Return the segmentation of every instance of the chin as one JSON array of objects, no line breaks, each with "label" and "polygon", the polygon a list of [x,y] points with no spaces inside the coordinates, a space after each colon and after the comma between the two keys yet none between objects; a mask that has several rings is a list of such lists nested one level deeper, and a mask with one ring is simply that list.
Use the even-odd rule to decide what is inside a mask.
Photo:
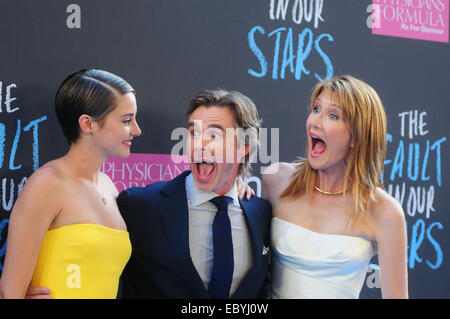
[{"label": "chin", "polygon": [[127,158],[128,158],[131,152],[129,151],[131,150],[123,150],[125,151],[121,151],[114,155],[111,155],[111,157]]},{"label": "chin", "polygon": [[214,191],[216,187],[216,184],[214,180],[206,181],[200,181],[194,173],[194,181],[198,189],[202,191]]},{"label": "chin", "polygon": [[214,192],[215,187],[213,186],[215,185],[210,185],[198,184],[196,183],[197,188],[202,191],[209,192]]},{"label": "chin", "polygon": [[315,170],[325,170],[331,166],[327,163],[327,161],[320,159],[313,159],[309,158],[308,160],[311,167]]},{"label": "chin", "polygon": [[309,165],[314,169],[317,169],[315,170],[319,169],[320,165],[318,164],[316,159],[314,159],[308,158]]}]

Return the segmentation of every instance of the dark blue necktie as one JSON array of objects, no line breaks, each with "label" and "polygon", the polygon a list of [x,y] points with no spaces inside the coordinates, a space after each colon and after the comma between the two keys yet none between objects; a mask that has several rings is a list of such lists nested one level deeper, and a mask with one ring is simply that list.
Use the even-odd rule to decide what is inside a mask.
[{"label": "dark blue necktie", "polygon": [[210,200],[219,209],[215,217],[213,223],[213,265],[211,277],[209,285],[208,292],[211,298],[228,298],[230,291],[232,281],[234,265],[231,225],[228,213],[228,205],[232,202],[232,198],[225,196],[219,196]]}]

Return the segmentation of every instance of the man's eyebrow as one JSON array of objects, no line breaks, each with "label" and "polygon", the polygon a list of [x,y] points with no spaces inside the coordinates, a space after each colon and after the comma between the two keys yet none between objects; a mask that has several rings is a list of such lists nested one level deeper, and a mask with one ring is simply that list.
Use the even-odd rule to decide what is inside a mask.
[{"label": "man's eyebrow", "polygon": [[196,126],[195,123],[196,122],[198,121],[191,121],[189,122],[188,123],[188,127],[190,128]]},{"label": "man's eyebrow", "polygon": [[220,124],[213,123],[209,125],[208,124],[208,128],[215,128],[219,129],[223,131],[225,131],[224,127]]},{"label": "man's eyebrow", "polygon": [[[207,128],[215,128],[219,129],[223,131],[225,131],[224,127],[220,124],[214,123],[212,123],[208,125]],[[195,127],[195,122],[198,122],[198,120],[194,121],[190,121],[188,124],[188,128]]]}]

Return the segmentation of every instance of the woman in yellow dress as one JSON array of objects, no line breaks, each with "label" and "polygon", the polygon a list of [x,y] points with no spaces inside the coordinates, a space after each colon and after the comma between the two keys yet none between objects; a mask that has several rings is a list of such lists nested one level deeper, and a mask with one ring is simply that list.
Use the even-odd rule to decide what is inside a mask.
[{"label": "woman in yellow dress", "polygon": [[42,166],[29,178],[18,198],[11,213],[8,232],[7,247],[3,271],[0,281],[0,298],[24,298],[29,286],[49,287],[52,298],[116,298],[119,278],[131,254],[129,236],[115,200],[118,192],[110,178],[99,170],[102,164],[108,157],[127,157],[134,137],[140,136],[141,131],[136,121],[137,108],[134,89],[120,77],[102,70],[83,70],[67,76],[58,90],[55,100],[56,115],[70,146],[67,154]]}]

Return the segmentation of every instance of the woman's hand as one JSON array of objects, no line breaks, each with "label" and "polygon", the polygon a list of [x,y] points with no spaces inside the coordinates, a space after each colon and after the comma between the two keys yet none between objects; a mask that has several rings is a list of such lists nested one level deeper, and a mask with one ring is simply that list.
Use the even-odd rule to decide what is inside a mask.
[{"label": "woman's hand", "polygon": [[247,200],[248,200],[253,196],[255,196],[255,192],[254,191],[249,185],[244,182],[241,176],[240,175],[237,179],[237,188],[238,196],[239,200],[242,200],[245,195]]}]

